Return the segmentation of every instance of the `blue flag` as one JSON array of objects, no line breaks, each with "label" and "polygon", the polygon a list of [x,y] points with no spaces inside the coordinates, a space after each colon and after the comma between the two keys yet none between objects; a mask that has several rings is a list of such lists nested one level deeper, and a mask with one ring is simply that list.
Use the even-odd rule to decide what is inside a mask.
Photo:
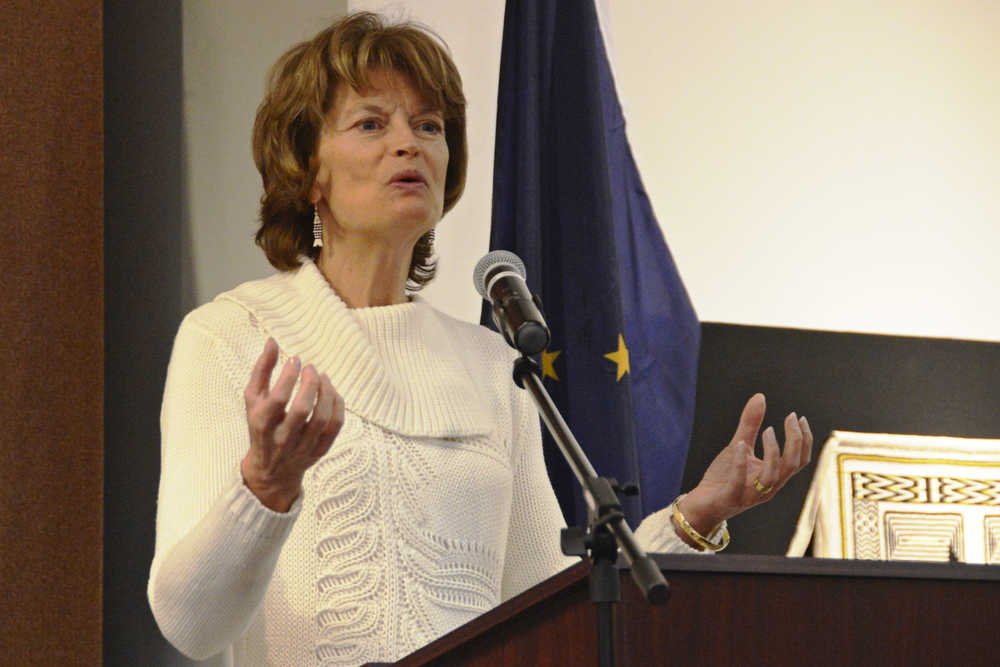
[{"label": "blue flag", "polygon": [[[541,298],[553,339],[541,358],[546,386],[599,474],[642,486],[640,497],[622,500],[632,526],[647,514],[668,505],[679,491],[693,420],[700,325],[647,199],[625,135],[625,125],[593,3],[550,0],[506,1],[499,92],[490,249],[510,249],[526,262],[528,287]],[[587,511],[568,466],[546,433],[546,463],[567,521],[581,523]],[[483,323],[490,323],[489,309],[484,306]]]}]

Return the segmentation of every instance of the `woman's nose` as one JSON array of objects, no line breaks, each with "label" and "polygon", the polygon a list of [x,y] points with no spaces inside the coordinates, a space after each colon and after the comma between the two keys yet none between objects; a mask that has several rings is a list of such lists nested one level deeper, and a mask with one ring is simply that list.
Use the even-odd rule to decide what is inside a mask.
[{"label": "woman's nose", "polygon": [[407,156],[416,156],[419,152],[419,147],[415,133],[408,123],[404,122],[394,123],[395,127],[390,136],[393,143],[395,155],[400,157]]}]

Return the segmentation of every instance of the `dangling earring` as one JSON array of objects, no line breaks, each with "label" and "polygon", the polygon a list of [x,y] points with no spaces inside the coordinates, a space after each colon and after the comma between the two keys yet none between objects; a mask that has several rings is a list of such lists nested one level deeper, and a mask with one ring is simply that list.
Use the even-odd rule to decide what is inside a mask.
[{"label": "dangling earring", "polygon": [[323,227],[317,205],[314,209],[313,232],[313,239],[314,237],[313,247],[323,247]]}]

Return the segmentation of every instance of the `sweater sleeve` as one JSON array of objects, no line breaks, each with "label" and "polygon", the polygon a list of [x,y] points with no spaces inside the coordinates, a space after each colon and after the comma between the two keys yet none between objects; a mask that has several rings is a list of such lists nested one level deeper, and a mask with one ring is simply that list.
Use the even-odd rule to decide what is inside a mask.
[{"label": "sweater sleeve", "polygon": [[[716,552],[708,550],[698,550],[685,543],[675,532],[671,519],[672,515],[669,506],[646,516],[635,531],[636,538],[642,549],[648,553],[694,554],[711,555]],[[726,526],[725,521],[708,537],[713,541],[717,540]]]},{"label": "sweater sleeve", "polygon": [[268,510],[242,483],[238,464],[250,446],[241,387],[233,369],[241,366],[232,348],[194,317],[188,316],[178,332],[169,366],[161,414],[161,474],[157,509],[156,548],[148,586],[149,603],[162,633],[179,651],[195,659],[205,659],[226,649],[246,630],[266,591],[282,547],[298,515],[301,499],[285,515]]},{"label": "sweater sleeve", "polygon": [[[575,563],[577,559],[563,555],[560,545],[560,530],[566,525],[547,474],[542,449],[538,415],[526,391],[520,391],[520,396],[514,399],[514,429],[515,445],[514,484],[511,521],[509,530],[502,592],[504,601]],[[669,508],[664,508],[647,516],[634,532],[640,547],[648,553],[709,554],[713,552],[697,550],[687,545],[674,531]]]}]

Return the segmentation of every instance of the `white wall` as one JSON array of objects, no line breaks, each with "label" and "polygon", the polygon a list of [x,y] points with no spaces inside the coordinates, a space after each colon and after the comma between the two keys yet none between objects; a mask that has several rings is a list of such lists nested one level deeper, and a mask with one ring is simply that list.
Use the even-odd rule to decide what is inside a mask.
[{"label": "white wall", "polygon": [[[1000,92],[995,84],[1000,78],[1000,4],[962,0],[863,2],[859,0],[648,2],[617,0],[609,4],[620,93],[625,103],[632,146],[664,232],[702,320],[793,327],[1000,340],[1000,311],[993,306],[1000,283],[1000,264],[989,260],[1000,242]],[[289,45],[318,31],[343,3],[297,2],[287,6],[229,1],[185,4],[185,101],[192,237],[198,302],[240,281],[269,271],[251,241],[260,187],[249,155],[249,132],[267,66]],[[425,292],[434,303],[463,319],[478,319],[478,302],[470,284],[472,267],[488,244],[496,94],[503,0],[389,2],[390,12],[428,23],[449,43],[464,78],[469,101],[470,169],[466,196],[438,227],[439,277]],[[350,8],[385,8],[386,2],[351,0]]]},{"label": "white wall", "polygon": [[995,260],[1000,237],[1000,3],[965,0],[853,0],[737,2],[720,0],[646,3],[618,0],[612,4],[619,88],[627,104],[630,139],[659,219],[702,320],[798,327],[1000,340],[1000,263]]},{"label": "white wall", "polygon": [[195,305],[211,300],[215,295],[243,281],[267,275],[272,271],[263,253],[253,243],[262,188],[251,154],[251,133],[256,109],[262,98],[268,69],[293,44],[307,39],[347,11],[347,0],[297,0],[286,4],[264,0],[201,0],[182,3],[183,64],[184,164],[187,195],[187,232],[190,240],[188,264],[194,284],[185,286]]}]

